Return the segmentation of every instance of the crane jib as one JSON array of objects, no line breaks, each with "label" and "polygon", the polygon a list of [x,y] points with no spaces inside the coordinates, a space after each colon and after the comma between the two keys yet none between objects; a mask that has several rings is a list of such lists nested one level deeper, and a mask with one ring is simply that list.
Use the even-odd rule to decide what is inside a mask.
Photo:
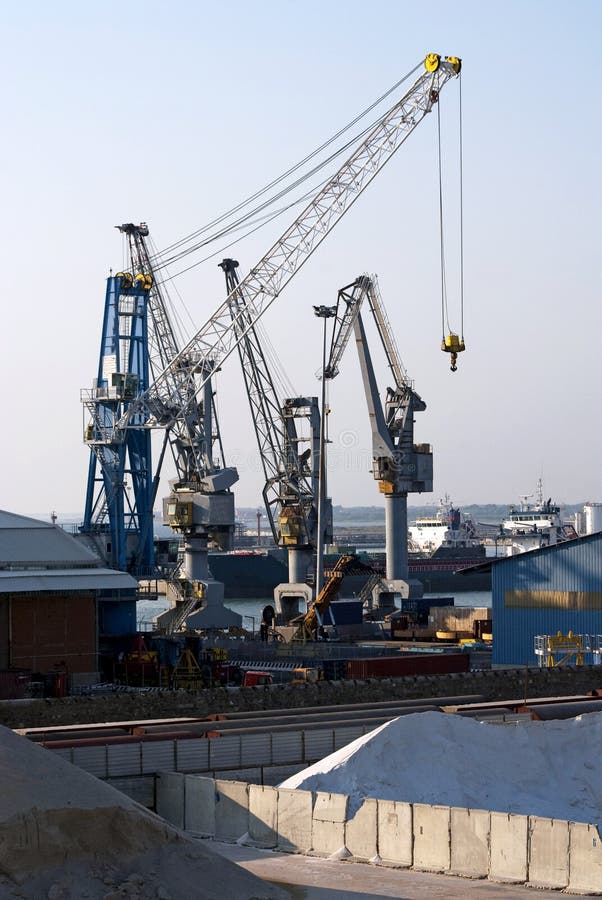
[{"label": "crane jib", "polygon": [[[135,417],[150,426],[156,423],[163,425],[175,420],[179,411],[178,400],[182,395],[182,371],[186,369],[191,388],[198,393],[209,378],[211,370],[222,363],[234,350],[248,328],[255,324],[351,206],[438,100],[442,86],[459,73],[460,63],[455,57],[441,58],[431,54],[426,61],[426,71],[421,74],[410,89],[380,120],[359,146],[259,262],[235,288],[244,299],[245,327],[241,328],[232,318],[227,297],[197,333],[156,378],[150,388],[130,405],[127,411],[115,426],[116,431],[127,428]],[[199,376],[199,365],[210,361],[207,372]]]}]

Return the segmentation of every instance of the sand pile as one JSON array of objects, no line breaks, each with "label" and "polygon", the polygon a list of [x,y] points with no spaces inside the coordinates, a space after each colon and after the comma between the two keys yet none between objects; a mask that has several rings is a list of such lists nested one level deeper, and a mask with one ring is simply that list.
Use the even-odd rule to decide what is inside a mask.
[{"label": "sand pile", "polygon": [[175,900],[182,898],[261,900],[289,898],[288,894],[264,882],[210,851],[206,846],[192,840],[116,790],[50,752],[36,746],[6,728],[0,727],[0,898],[26,898],[36,900]]},{"label": "sand pile", "polygon": [[350,813],[354,813],[366,797],[512,812],[596,824],[602,822],[602,766],[599,759],[602,742],[602,713],[594,713],[568,720],[524,723],[505,726],[481,723],[471,719],[437,712],[403,716],[387,723],[283,782],[281,787],[342,793],[350,796]]}]

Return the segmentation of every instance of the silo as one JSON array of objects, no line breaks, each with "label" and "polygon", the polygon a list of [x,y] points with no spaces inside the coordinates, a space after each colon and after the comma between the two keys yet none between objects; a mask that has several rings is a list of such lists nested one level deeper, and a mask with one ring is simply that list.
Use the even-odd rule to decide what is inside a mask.
[{"label": "silo", "polygon": [[574,514],[574,526],[575,530],[580,537],[586,533],[586,528],[585,511],[576,511]]},{"label": "silo", "polygon": [[585,533],[590,534],[596,533],[602,531],[602,503],[598,502],[589,502],[584,505],[585,520],[586,524]]}]

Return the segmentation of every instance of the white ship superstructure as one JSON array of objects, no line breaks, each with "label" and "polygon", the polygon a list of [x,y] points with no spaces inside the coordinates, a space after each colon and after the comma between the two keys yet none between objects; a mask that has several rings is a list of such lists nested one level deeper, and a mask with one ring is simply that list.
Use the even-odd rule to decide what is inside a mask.
[{"label": "white ship superstructure", "polygon": [[[560,513],[560,507],[552,502],[551,498],[543,500],[543,483],[539,478],[535,495],[528,495],[522,497],[518,506],[510,508],[508,515],[501,524],[501,535],[509,540],[506,544],[507,556],[555,544],[576,536],[574,530],[563,522]],[[533,496],[536,502],[530,502]]]},{"label": "white ship superstructure", "polygon": [[475,525],[470,517],[463,515],[459,509],[454,507],[447,494],[440,502],[437,512],[431,516],[418,517],[415,523],[408,528],[409,550],[431,554],[441,547],[457,548],[474,547],[479,546],[481,542],[477,535]]}]

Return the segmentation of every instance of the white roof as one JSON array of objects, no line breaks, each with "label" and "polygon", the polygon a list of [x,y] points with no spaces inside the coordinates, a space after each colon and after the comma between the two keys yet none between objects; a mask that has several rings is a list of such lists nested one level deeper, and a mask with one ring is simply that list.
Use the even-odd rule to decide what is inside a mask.
[{"label": "white roof", "polygon": [[17,593],[39,591],[80,590],[121,590],[138,588],[138,581],[127,573],[109,569],[96,568],[86,569],[59,569],[30,571],[0,571],[0,594],[13,592]]},{"label": "white roof", "polygon": [[95,553],[58,525],[0,510],[0,593],[18,592],[73,590],[135,590],[139,583],[129,574],[104,567]]},{"label": "white roof", "polygon": [[0,568],[24,565],[38,565],[42,568],[58,566],[66,568],[70,566],[100,566],[99,558],[88,548],[59,526],[0,510]]}]

